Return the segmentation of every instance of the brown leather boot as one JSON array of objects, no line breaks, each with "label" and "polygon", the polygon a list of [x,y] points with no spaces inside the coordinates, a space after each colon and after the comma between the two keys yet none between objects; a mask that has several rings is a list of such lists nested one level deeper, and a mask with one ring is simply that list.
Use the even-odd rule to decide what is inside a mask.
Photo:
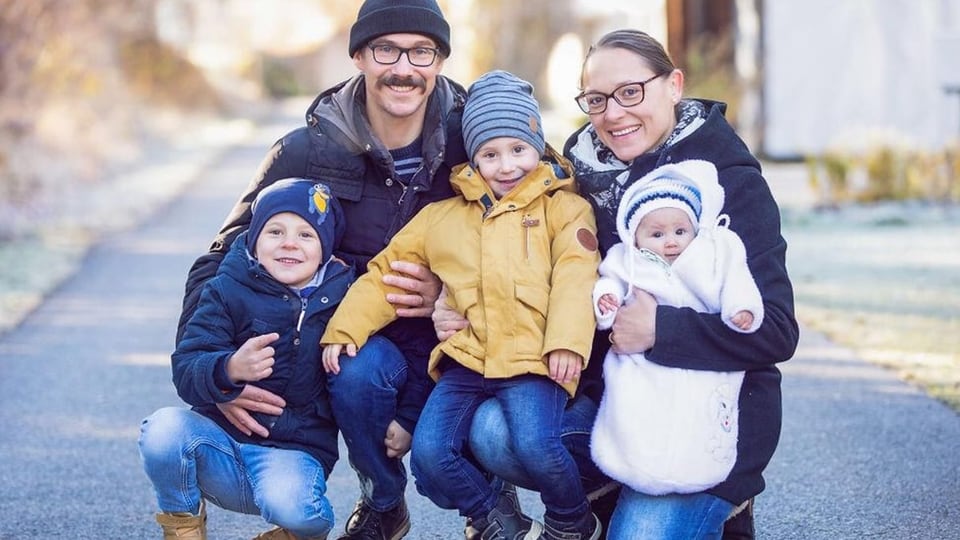
[{"label": "brown leather boot", "polygon": [[162,527],[164,534],[164,540],[207,540],[206,529],[206,523],[207,517],[205,511],[205,502],[201,500],[198,516],[188,512],[164,513],[157,513],[156,520]]},{"label": "brown leather boot", "polygon": [[[253,540],[304,540],[294,534],[288,530],[278,526],[256,536]],[[326,536],[322,537],[315,537],[306,540],[326,540]]]}]

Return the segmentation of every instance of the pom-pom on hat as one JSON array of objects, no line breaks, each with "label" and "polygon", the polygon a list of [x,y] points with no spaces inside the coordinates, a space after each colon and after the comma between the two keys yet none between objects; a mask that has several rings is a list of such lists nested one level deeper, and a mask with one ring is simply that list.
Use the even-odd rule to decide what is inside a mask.
[{"label": "pom-pom on hat", "polygon": [[[710,162],[699,160],[689,160],[662,166],[652,171],[629,187],[624,193],[619,206],[616,223],[621,240],[632,245],[637,227],[641,219],[655,209],[664,208],[676,208],[686,212],[692,223],[695,231],[699,230],[703,213],[703,202],[700,185],[718,184],[716,167]],[[722,190],[720,196],[722,201]]]},{"label": "pom-pom on hat", "polygon": [[469,158],[472,162],[478,149],[483,143],[497,137],[515,137],[532,145],[542,156],[545,150],[545,140],[538,103],[533,94],[533,88],[531,84],[506,71],[497,70],[486,73],[470,86],[462,117],[462,127],[464,142]]},{"label": "pom-pom on hat", "polygon": [[351,26],[348,51],[351,57],[362,47],[375,38],[386,34],[401,33],[423,34],[437,42],[437,46],[444,57],[449,57],[451,52],[450,41],[450,28],[436,0],[366,0],[360,7],[356,22]]},{"label": "pom-pom on hat", "polygon": [[340,243],[345,229],[343,210],[327,185],[311,180],[299,178],[287,178],[275,182],[261,191],[252,204],[252,216],[247,238],[247,249],[250,254],[254,254],[258,236],[269,219],[278,213],[291,212],[298,215],[308,222],[317,231],[321,244],[321,264],[326,263]]}]

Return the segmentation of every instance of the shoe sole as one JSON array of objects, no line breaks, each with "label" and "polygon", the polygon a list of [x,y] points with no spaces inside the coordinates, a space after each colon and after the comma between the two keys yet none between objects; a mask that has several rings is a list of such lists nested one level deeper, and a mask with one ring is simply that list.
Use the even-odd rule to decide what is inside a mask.
[{"label": "shoe sole", "polygon": [[409,533],[411,526],[409,521],[405,522],[399,530],[395,532],[393,536],[391,536],[390,540],[401,540],[405,535]]},{"label": "shoe sole", "polygon": [[531,525],[529,530],[523,538],[523,540],[536,540],[540,538],[542,534],[543,530],[543,525],[538,521],[532,519]]}]

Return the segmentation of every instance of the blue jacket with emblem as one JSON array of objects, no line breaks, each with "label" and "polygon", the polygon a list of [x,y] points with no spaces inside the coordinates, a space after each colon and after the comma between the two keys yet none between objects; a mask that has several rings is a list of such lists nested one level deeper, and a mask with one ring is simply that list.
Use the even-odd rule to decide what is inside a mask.
[{"label": "blue jacket with emblem", "polygon": [[[260,264],[248,256],[243,233],[234,242],[215,276],[203,286],[198,307],[186,324],[183,335],[172,357],[173,380],[179,396],[197,411],[212,419],[239,442],[305,451],[319,460],[328,476],[338,458],[338,430],[333,416],[318,344],[327,324],[355,277],[354,269],[333,257],[325,264],[323,281],[314,292],[302,300],[298,293],[270,276]],[[273,373],[265,379],[250,383],[281,396],[287,404],[279,418],[255,412],[254,417],[271,432],[268,438],[241,433],[225,418],[215,404],[237,399],[244,386],[231,383],[226,374],[226,362],[249,338],[277,331],[279,339],[271,344],[275,351]]]}]

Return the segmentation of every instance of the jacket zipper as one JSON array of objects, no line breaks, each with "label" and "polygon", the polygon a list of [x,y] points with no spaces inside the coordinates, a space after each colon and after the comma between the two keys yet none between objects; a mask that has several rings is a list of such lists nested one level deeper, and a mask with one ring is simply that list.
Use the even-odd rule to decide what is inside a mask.
[{"label": "jacket zipper", "polygon": [[529,261],[529,243],[530,229],[533,227],[538,226],[540,222],[539,219],[532,218],[529,214],[525,214],[521,220],[521,224],[524,230],[524,237],[523,250],[525,259]]},{"label": "jacket zipper", "polygon": [[301,310],[298,319],[297,323],[296,328],[297,333],[299,334],[307,309],[307,304],[308,302],[306,298],[300,297],[301,305]]}]

